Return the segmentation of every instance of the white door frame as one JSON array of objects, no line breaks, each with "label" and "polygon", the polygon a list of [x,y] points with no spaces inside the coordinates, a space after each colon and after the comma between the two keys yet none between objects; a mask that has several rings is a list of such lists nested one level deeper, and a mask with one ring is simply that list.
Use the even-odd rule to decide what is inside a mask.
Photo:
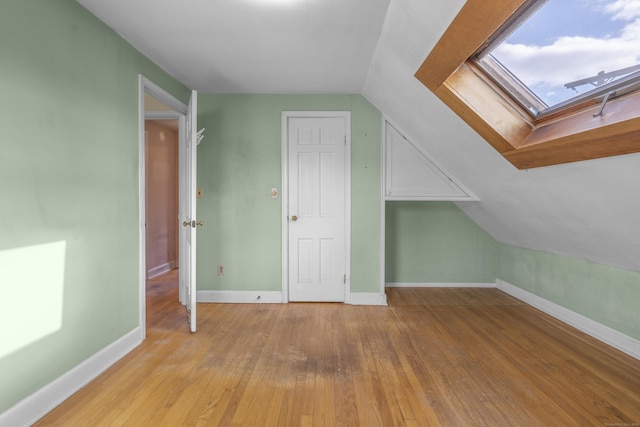
[{"label": "white door frame", "polygon": [[350,255],[351,245],[351,111],[283,111],[281,129],[282,145],[281,150],[282,158],[281,162],[282,168],[281,214],[282,220],[281,224],[282,236],[282,303],[289,303],[289,228],[288,211],[289,177],[288,171],[289,167],[288,146],[288,122],[290,118],[326,118],[337,117],[345,119],[345,133],[346,137],[345,158],[345,266],[346,276],[344,303],[350,303],[350,275],[351,259]]},{"label": "white door frame", "polygon": [[[145,112],[144,97],[146,93],[161,101],[175,111],[166,113],[166,118],[174,118],[179,120],[179,141],[183,141],[185,134],[185,117],[187,110],[187,105],[142,75],[139,75],[138,125],[138,154],[139,158],[138,167],[139,213],[139,321],[142,341],[146,336],[146,214],[146,175],[145,152]],[[179,289],[182,296],[183,289]]]}]

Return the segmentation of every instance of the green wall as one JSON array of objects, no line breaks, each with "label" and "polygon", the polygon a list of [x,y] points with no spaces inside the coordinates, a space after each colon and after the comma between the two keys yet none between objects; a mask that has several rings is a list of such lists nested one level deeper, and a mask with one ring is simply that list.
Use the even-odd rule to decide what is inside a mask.
[{"label": "green wall", "polygon": [[[72,0],[4,0],[0,2],[0,172],[0,376],[0,413],[138,326],[138,190],[137,113],[139,72],[185,101],[188,91]],[[200,95],[200,125],[207,128],[206,137],[199,149],[199,185],[204,187],[206,197],[199,201],[200,218],[207,222],[198,239],[199,289],[279,290],[281,285],[280,232],[280,201],[269,198],[270,187],[280,187],[281,110],[348,110],[352,112],[352,292],[379,292],[380,113],[360,95]],[[445,202],[418,208],[409,203],[387,208],[387,219],[396,221],[388,228],[387,241],[394,242],[394,264],[387,265],[391,281],[445,282],[484,281],[498,277],[640,340],[640,320],[636,304],[640,297],[640,274],[564,257],[498,244],[498,258],[489,255],[492,241]],[[441,257],[443,252],[417,239],[421,236],[451,239],[449,232],[459,237],[446,243],[447,259],[463,257],[465,267],[448,265]],[[421,265],[440,259],[439,270],[425,270]],[[226,277],[215,276],[215,264],[225,263]],[[413,254],[412,264],[397,263],[404,253]],[[440,225],[435,231],[428,220],[438,219]]]},{"label": "green wall", "polygon": [[59,0],[1,0],[0,5],[0,202],[0,388],[0,413],[61,375],[136,327],[139,322],[138,243],[138,73],[143,74],[181,99],[187,100],[188,91],[129,45],[76,2]]},{"label": "green wall", "polygon": [[640,311],[637,306],[640,299],[640,273],[606,266],[583,260],[513,246],[497,242],[473,221],[452,202],[386,202],[386,282],[415,283],[452,283],[493,282],[498,278],[618,331],[633,338],[640,339]]},{"label": "green wall", "polygon": [[385,254],[386,260],[386,283],[490,283],[495,282],[498,251],[498,243],[452,202],[387,202],[385,210],[386,224]]},{"label": "green wall", "polygon": [[[351,111],[352,209],[351,292],[379,292],[380,236],[380,169],[381,113],[360,95],[215,95],[199,94],[198,127],[206,127],[205,138],[198,149],[198,186],[203,188],[204,197],[198,201],[198,217],[205,222],[205,227],[199,230],[197,244],[197,282],[199,290],[280,291],[282,287],[281,226],[281,199],[271,199],[271,187],[281,188],[281,111]],[[225,264],[224,278],[216,275],[216,264]]]},{"label": "green wall", "polygon": [[513,246],[501,243],[499,257],[498,278],[618,331],[636,339],[640,339],[640,272],[629,271],[597,264],[587,261]]}]

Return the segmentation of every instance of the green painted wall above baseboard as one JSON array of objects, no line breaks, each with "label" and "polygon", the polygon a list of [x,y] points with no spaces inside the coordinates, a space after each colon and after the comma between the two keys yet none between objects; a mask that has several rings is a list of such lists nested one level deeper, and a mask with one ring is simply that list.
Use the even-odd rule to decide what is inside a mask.
[{"label": "green painted wall above baseboard", "polygon": [[[380,236],[380,179],[381,113],[360,95],[250,95],[239,94],[215,95],[199,94],[198,126],[206,128],[205,138],[198,150],[198,186],[203,187],[204,197],[198,201],[198,217],[206,223],[198,233],[197,281],[199,290],[252,291],[278,291],[282,289],[281,221],[281,199],[271,199],[271,187],[281,188],[281,111],[351,111],[351,185],[352,191],[351,292],[379,292]],[[219,263],[225,266],[224,277],[217,276],[216,267]]]},{"label": "green painted wall above baseboard", "polygon": [[386,245],[386,283],[495,283],[498,249],[498,244],[492,237],[472,220],[453,202],[425,202],[408,201],[404,202],[386,202]]},{"label": "green painted wall above baseboard", "polygon": [[452,202],[386,202],[386,282],[407,283],[451,283],[494,282],[498,278],[531,293],[620,332],[632,338],[640,339],[640,272],[624,270],[587,261],[530,249],[521,248],[497,242]]},{"label": "green painted wall above baseboard", "polygon": [[0,6],[0,127],[2,131],[0,163],[0,324],[0,413],[70,370],[89,357],[139,326],[138,125],[138,77],[141,73],[182,100],[188,100],[189,91],[139,52],[75,1],[25,0],[2,0]]},{"label": "green painted wall above baseboard", "polygon": [[499,253],[499,265],[496,277],[532,293],[636,339],[640,339],[640,272],[625,270],[546,252],[517,247],[501,243]]}]

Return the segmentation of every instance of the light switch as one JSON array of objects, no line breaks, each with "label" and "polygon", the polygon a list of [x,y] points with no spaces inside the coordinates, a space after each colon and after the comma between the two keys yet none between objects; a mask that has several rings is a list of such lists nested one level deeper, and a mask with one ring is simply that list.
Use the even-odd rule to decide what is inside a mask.
[{"label": "light switch", "polygon": [[279,194],[278,193],[278,189],[276,188],[272,188],[271,191],[271,196],[273,199],[277,199]]}]

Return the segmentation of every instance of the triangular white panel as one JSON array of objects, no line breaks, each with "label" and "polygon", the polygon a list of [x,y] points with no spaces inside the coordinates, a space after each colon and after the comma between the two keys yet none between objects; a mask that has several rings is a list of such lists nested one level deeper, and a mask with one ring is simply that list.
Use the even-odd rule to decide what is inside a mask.
[{"label": "triangular white panel", "polygon": [[477,200],[473,196],[432,161],[415,145],[406,138],[389,122],[385,122],[385,181],[384,198],[390,200]]}]

